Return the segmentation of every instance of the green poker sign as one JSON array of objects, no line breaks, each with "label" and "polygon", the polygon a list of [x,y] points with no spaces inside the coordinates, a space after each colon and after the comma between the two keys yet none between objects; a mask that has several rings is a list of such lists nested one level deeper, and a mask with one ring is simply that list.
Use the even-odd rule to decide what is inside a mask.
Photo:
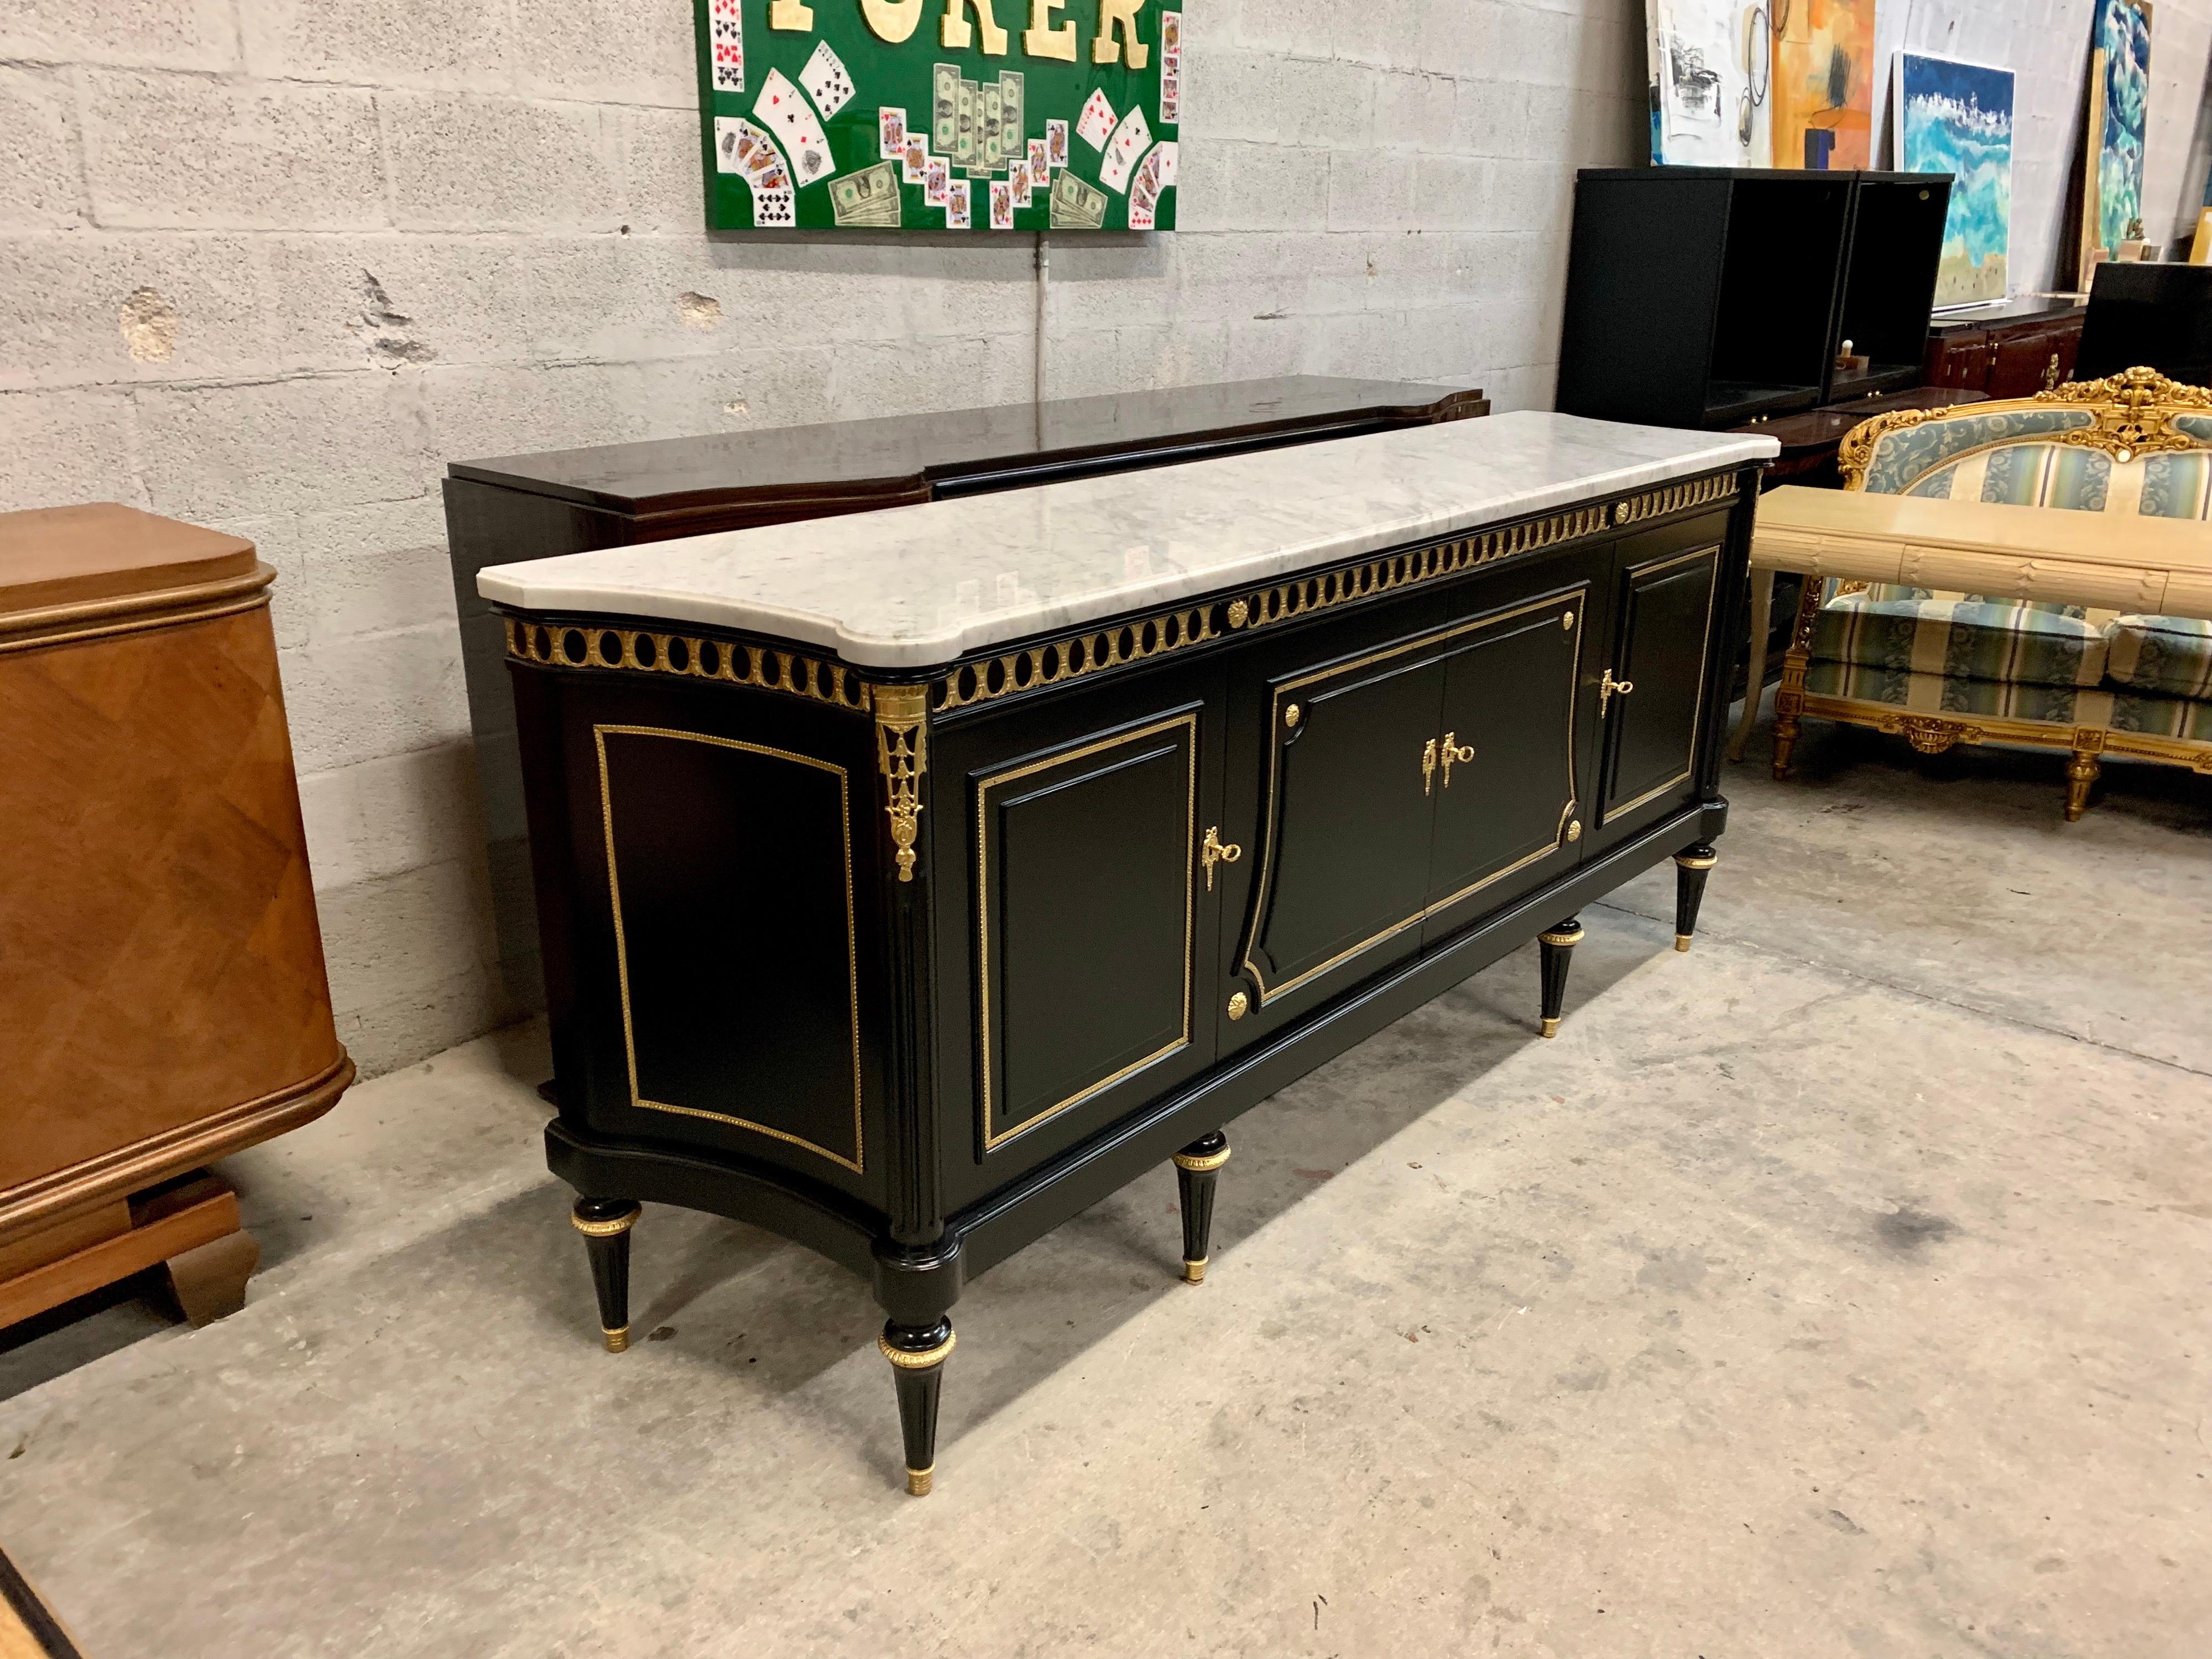
[{"label": "green poker sign", "polygon": [[696,0],[707,217],[709,228],[1000,231],[1174,229],[1184,16],[1151,0],[998,0],[1020,15],[1000,25],[992,0]]}]

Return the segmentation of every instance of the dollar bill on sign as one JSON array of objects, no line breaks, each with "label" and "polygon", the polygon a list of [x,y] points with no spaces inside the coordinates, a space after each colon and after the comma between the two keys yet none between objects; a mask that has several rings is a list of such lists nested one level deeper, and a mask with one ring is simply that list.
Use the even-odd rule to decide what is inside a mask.
[{"label": "dollar bill on sign", "polygon": [[1003,105],[1001,88],[996,82],[981,88],[981,165],[987,172],[996,173],[1004,164],[1002,120]]},{"label": "dollar bill on sign", "polygon": [[957,66],[941,63],[933,66],[932,148],[937,154],[949,155],[954,152],[957,137],[960,76]]},{"label": "dollar bill on sign", "polygon": [[900,224],[901,191],[895,165],[885,161],[852,173],[831,179],[829,187],[835,222],[841,226],[895,228]]},{"label": "dollar bill on sign", "polygon": [[1055,175],[1049,202],[1049,227],[1055,229],[1100,229],[1108,204],[1108,196],[1067,170]]},{"label": "dollar bill on sign", "polygon": [[979,165],[978,127],[979,124],[979,88],[975,82],[962,78],[957,84],[957,125],[951,154],[956,167],[972,167]]},{"label": "dollar bill on sign", "polygon": [[1025,83],[1024,73],[1017,71],[1002,71],[1000,77],[1002,123],[1001,155],[1008,165],[1024,159]]}]

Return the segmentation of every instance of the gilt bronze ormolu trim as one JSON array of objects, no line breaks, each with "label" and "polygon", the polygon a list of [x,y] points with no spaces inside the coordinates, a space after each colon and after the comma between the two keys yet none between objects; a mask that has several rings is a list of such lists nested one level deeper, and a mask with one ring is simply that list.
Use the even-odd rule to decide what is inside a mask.
[{"label": "gilt bronze ormolu trim", "polygon": [[879,764],[888,792],[887,811],[900,883],[911,883],[917,856],[915,850],[921,811],[921,784],[927,765],[927,688],[922,684],[870,687],[871,700],[875,711]]}]

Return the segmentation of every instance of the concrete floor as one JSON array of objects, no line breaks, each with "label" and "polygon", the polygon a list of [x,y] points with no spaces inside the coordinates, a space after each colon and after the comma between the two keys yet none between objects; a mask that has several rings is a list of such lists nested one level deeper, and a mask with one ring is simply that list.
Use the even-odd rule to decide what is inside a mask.
[{"label": "concrete floor", "polygon": [[325,1123],[233,1162],[271,1261],[245,1313],[196,1334],[125,1302],[0,1356],[0,1538],[77,1628],[94,1659],[206,1655],[1330,1655],[1783,1656],[2202,1656],[2212,1644],[2212,1452],[2205,1425],[2212,1202],[2212,785],[2117,765],[2103,805],[2069,828],[2057,760],[1971,752],[1927,763],[1881,739],[1823,731],[1790,786],[1731,768],[1735,811],[1695,951],[1674,954],[1664,874],[1589,910],[1560,1040],[1534,1041],[1534,952],[1497,964],[1235,1124],[1207,1284],[1180,1286],[1172,1175],[1164,1168],[981,1279],[957,1310],[935,1497],[902,1497],[891,1391],[865,1289],[830,1264],[742,1226],[654,1208],[636,1232],[635,1350],[600,1352],[582,1255],[539,1162],[531,1035],[490,1039],[355,1091]]}]

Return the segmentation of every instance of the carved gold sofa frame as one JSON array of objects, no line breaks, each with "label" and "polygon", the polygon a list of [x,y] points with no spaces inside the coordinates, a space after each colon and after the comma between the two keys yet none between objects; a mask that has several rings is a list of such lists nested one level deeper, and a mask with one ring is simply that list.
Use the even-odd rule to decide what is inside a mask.
[{"label": "carved gold sofa frame", "polygon": [[[2067,819],[2081,817],[2106,756],[2142,759],[2212,773],[2212,612],[2203,579],[2167,579],[2176,560],[2212,574],[2212,394],[2140,368],[2103,380],[2058,387],[2032,398],[1878,416],[1846,436],[1838,456],[1847,491],[1956,499],[2094,513],[2111,523],[2111,538],[2098,535],[2098,566],[2035,556],[2034,532],[2058,527],[2079,542],[2079,521],[2016,520],[2012,511],[1949,516],[1993,528],[1996,539],[1980,547],[1892,545],[1881,564],[1901,580],[1869,580],[1837,575],[1852,559],[1809,558],[1782,567],[1810,569],[1776,703],[1774,775],[1787,777],[1804,717],[1826,719],[1903,737],[1926,755],[1964,744],[2009,743],[2068,751]],[[2130,547],[2156,540],[2161,567],[2130,581]],[[2193,614],[2161,614],[2127,602],[2172,589]],[[2148,519],[2179,521],[2152,532]]]}]

